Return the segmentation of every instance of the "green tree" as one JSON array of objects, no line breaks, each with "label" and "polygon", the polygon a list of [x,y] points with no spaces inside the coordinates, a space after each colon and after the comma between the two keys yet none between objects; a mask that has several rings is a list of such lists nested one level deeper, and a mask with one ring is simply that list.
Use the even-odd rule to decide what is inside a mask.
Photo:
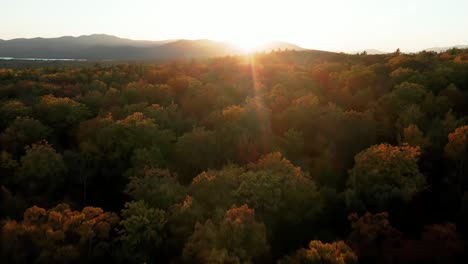
[{"label": "green tree", "polygon": [[431,143],[429,138],[424,136],[423,132],[416,125],[412,124],[407,127],[403,129],[403,134],[400,140],[400,145],[403,146],[406,144],[413,147],[418,147],[422,150],[427,150]]},{"label": "green tree", "polygon": [[144,111],[144,115],[155,120],[157,124],[161,126],[162,129],[168,129],[174,132],[178,136],[182,135],[182,134],[191,130],[192,126],[192,122],[186,119],[182,116],[182,112],[177,104],[172,103],[167,106],[163,106],[156,104],[151,105],[147,107]]},{"label": "green tree", "polygon": [[86,106],[66,97],[62,98],[56,97],[52,95],[46,95],[41,98],[40,102],[36,105],[37,115],[46,123],[56,129],[64,129],[75,128],[82,121],[90,117],[90,113]]},{"label": "green tree", "polygon": [[132,166],[131,172],[135,170],[140,170],[146,167],[155,168],[163,168],[168,166],[167,157],[164,156],[160,149],[158,145],[154,145],[146,148],[140,148],[135,150],[131,160]]},{"label": "green tree", "polygon": [[305,142],[303,133],[294,129],[289,129],[283,136],[278,139],[278,143],[279,147],[282,151],[281,151],[285,156],[287,158],[292,161],[301,161],[304,155],[304,148]]},{"label": "green tree", "polygon": [[5,102],[0,105],[0,128],[3,128],[2,129],[6,127],[13,121],[18,117],[21,117],[30,116],[32,112],[32,108],[26,105],[22,102],[18,100],[10,100]]},{"label": "green tree", "polygon": [[95,118],[81,123],[79,133],[80,150],[89,162],[89,166],[95,169],[94,179],[89,179],[94,182],[95,187],[102,188],[107,188],[109,197],[113,197],[111,200],[117,197],[121,197],[121,193],[128,181],[128,176],[147,166],[151,166],[164,167],[166,157],[171,157],[172,148],[171,147],[174,136],[171,131],[160,129],[153,119],[145,117],[142,113],[136,112],[122,120],[113,120],[112,116]]},{"label": "green tree", "polygon": [[67,97],[62,98],[51,95],[42,96],[39,102],[35,107],[36,115],[38,119],[54,129],[55,133],[59,138],[61,143],[68,146],[70,138],[74,140],[73,136],[81,121],[82,122],[91,116],[90,112],[86,106]]},{"label": "green tree", "polygon": [[236,203],[235,192],[241,182],[241,178],[238,176],[245,172],[244,168],[230,165],[225,167],[221,170],[209,170],[198,175],[193,179],[189,187],[189,193],[193,196],[194,202],[200,209],[204,217],[207,218],[222,216],[225,212],[228,209]]},{"label": "green tree", "polygon": [[176,154],[183,166],[181,169],[184,174],[193,175],[209,168],[217,168],[221,166],[223,162],[223,147],[218,144],[215,131],[197,127],[190,132],[186,133],[178,139],[175,148]]},{"label": "green tree", "polygon": [[[306,175],[300,168],[293,166],[291,162],[286,159],[279,153],[272,153],[263,157],[254,164],[250,164],[250,170],[240,175],[241,182],[235,193],[235,195],[239,203],[245,203],[256,210],[258,214],[262,216],[265,223],[277,222],[281,219],[298,223],[303,215],[307,215],[317,213],[320,207],[319,203],[313,202],[318,200],[318,193],[313,181],[309,179]],[[301,201],[309,201],[308,206],[301,205]]]},{"label": "green tree", "polygon": [[426,185],[425,177],[419,171],[418,164],[417,164],[420,153],[418,147],[404,146],[393,146],[386,144],[382,144],[373,146],[356,155],[354,167],[349,172],[349,178],[347,184],[348,188],[346,192],[347,200],[349,206],[379,210],[383,209],[395,202],[405,202],[410,201],[413,197],[424,189]]},{"label": "green tree", "polygon": [[126,188],[126,192],[135,200],[144,200],[146,204],[152,207],[167,210],[171,206],[183,201],[186,192],[184,186],[180,185],[176,177],[166,170],[151,168],[146,168],[130,177],[130,181]]},{"label": "green tree", "polygon": [[137,262],[141,263],[146,262],[153,263],[157,261],[159,256],[163,253],[161,248],[166,239],[166,237],[164,229],[167,222],[167,219],[165,211],[158,209],[149,207],[144,201],[134,201],[125,204],[125,208],[121,211],[122,219],[120,223],[123,227],[120,238],[122,242],[123,252],[126,258],[127,258],[132,262]]},{"label": "green tree", "polygon": [[319,192],[314,183],[301,169],[293,165],[278,152],[266,155],[256,162],[242,168],[234,166],[228,166],[218,171],[211,170],[200,174],[193,180],[189,190],[193,196],[194,202],[202,210],[202,214],[207,218],[216,217],[222,212],[235,205],[246,204],[255,210],[260,220],[265,223],[272,234],[272,246],[281,250],[295,246],[301,243],[317,231],[311,223],[316,221],[323,207]]},{"label": "green tree", "polygon": [[4,146],[5,149],[11,153],[17,155],[22,154],[25,146],[30,145],[39,141],[48,139],[51,132],[50,128],[44,125],[39,121],[32,118],[26,117],[17,117],[13,122],[0,136],[0,140]]},{"label": "green tree", "polygon": [[63,184],[66,171],[66,168],[61,154],[57,153],[53,147],[44,141],[26,148],[26,153],[21,158],[19,167],[17,171],[18,182],[22,189],[28,193],[34,194],[45,195],[43,194],[51,195],[61,190]]},{"label": "green tree", "polygon": [[233,208],[227,211],[224,218],[220,221],[214,223],[209,220],[203,224],[196,224],[194,232],[186,244],[183,253],[183,259],[188,262],[193,263],[254,263],[263,259],[268,255],[269,249],[265,225],[256,221],[254,211],[244,204],[243,206],[237,208]]}]

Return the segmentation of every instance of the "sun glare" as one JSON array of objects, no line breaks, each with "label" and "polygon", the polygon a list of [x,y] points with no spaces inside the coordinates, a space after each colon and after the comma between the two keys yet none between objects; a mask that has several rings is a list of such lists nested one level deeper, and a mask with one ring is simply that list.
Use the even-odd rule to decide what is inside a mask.
[{"label": "sun glare", "polygon": [[267,43],[267,41],[258,40],[252,39],[244,39],[240,38],[236,40],[227,41],[237,48],[241,50],[246,53],[254,52],[259,49]]}]

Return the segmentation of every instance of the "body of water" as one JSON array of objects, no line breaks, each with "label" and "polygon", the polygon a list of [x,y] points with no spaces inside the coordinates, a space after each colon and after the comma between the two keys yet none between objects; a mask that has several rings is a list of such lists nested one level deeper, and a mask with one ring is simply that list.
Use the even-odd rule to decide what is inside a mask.
[{"label": "body of water", "polygon": [[85,59],[59,59],[41,58],[24,58],[6,57],[0,57],[0,60],[17,60],[34,61],[88,61]]}]

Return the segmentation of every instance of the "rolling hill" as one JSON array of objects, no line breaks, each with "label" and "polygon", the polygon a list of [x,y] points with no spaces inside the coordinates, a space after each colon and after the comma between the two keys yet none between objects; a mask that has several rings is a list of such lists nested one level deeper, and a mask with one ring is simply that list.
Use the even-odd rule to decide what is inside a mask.
[{"label": "rolling hill", "polygon": [[451,49],[455,48],[456,49],[464,49],[468,48],[468,45],[454,45],[456,46],[444,47],[436,47],[430,48],[425,50],[427,51],[442,52],[444,52]]},{"label": "rolling hill", "polygon": [[[227,43],[210,40],[171,40],[155,41],[135,40],[127,39],[109,35],[99,34],[75,37],[67,36],[56,38],[43,38],[0,40],[0,57],[29,58],[60,59],[112,60],[161,60],[218,56],[233,55],[242,53],[241,50]],[[257,49],[257,51],[267,51],[280,49],[303,50],[299,46],[284,42],[277,41],[266,44],[264,47]]]}]

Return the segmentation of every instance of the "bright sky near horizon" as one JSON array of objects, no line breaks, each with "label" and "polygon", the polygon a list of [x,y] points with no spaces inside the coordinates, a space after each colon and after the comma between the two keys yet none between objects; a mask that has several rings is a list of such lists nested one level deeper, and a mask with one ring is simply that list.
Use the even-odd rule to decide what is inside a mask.
[{"label": "bright sky near horizon", "polygon": [[373,48],[385,51],[392,51],[399,47],[404,51],[417,51],[425,48],[468,44],[468,0],[283,0],[79,0],[0,0],[0,39],[42,37],[75,36],[99,33],[109,34],[127,38],[156,40],[169,39],[210,39],[228,41],[246,46],[272,40],[280,40],[294,43],[307,48],[336,51],[353,51]]}]

